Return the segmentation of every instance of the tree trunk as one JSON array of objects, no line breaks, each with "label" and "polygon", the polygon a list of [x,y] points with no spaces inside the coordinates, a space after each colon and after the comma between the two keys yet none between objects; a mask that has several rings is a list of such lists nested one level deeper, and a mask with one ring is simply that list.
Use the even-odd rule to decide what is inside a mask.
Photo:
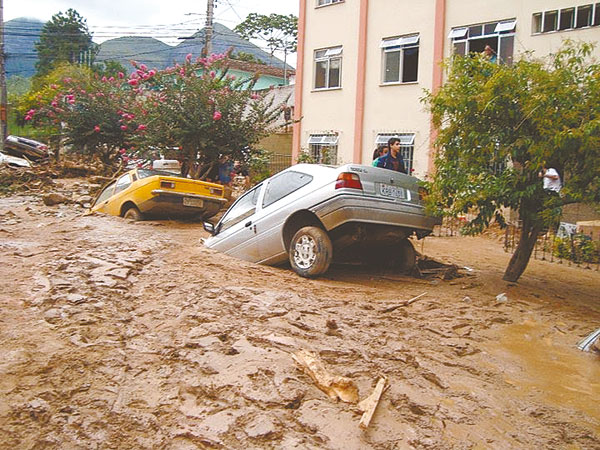
[{"label": "tree trunk", "polygon": [[536,243],[538,234],[541,228],[540,225],[524,220],[520,239],[515,251],[512,256],[503,277],[503,280],[511,282],[516,282],[525,270],[527,266]]}]

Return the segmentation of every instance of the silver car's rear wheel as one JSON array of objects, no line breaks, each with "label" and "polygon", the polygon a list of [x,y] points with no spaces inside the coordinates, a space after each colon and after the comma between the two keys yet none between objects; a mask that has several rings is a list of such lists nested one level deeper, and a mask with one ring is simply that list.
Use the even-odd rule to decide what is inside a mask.
[{"label": "silver car's rear wheel", "polygon": [[304,277],[313,277],[323,273],[328,269],[332,258],[332,245],[329,236],[323,229],[316,227],[309,226],[300,229],[293,237],[290,245],[289,256],[291,266],[298,274]]}]

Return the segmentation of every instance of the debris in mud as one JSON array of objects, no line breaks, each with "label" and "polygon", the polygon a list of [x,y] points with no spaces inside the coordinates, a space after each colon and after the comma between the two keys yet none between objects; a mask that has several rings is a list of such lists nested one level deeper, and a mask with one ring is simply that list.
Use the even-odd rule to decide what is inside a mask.
[{"label": "debris in mud", "polygon": [[395,310],[401,307],[410,305],[427,294],[427,292],[423,292],[423,293],[399,304],[383,309],[381,312],[385,313],[394,311]]},{"label": "debris in mud", "polygon": [[291,355],[295,362],[299,365],[300,369],[304,372],[314,381],[318,388],[324,392],[333,400],[339,399],[348,403],[356,403],[358,400],[358,390],[354,382],[349,378],[332,374],[327,371],[324,365],[315,355],[305,350],[301,350]]},{"label": "debris in mud", "polygon": [[583,351],[590,351],[591,348],[595,351],[600,352],[600,328],[592,332],[588,336],[578,343],[577,347]]},{"label": "debris in mud", "polygon": [[501,293],[496,296],[496,301],[500,303],[504,303],[508,301],[508,296],[507,298],[506,293]]},{"label": "debris in mud", "polygon": [[379,401],[387,383],[387,379],[385,377],[381,377],[378,382],[373,392],[367,397],[361,401],[358,405],[359,409],[363,412],[359,425],[363,429],[367,429],[370,423],[374,413],[379,403]]},{"label": "debris in mud", "polygon": [[51,206],[64,203],[69,203],[70,199],[63,195],[58,193],[47,193],[49,194],[44,194],[42,197],[43,203],[47,206]]},{"label": "debris in mud", "polygon": [[445,264],[437,261],[426,256],[419,256],[416,264],[413,270],[412,275],[418,278],[424,278],[428,279],[433,278],[438,278],[444,280],[449,280],[457,278],[461,276],[459,273],[459,267],[453,264]]}]

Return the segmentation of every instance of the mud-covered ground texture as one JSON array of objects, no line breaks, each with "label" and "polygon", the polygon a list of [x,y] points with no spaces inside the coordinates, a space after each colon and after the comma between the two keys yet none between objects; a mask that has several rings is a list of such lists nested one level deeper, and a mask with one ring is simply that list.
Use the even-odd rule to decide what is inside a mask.
[{"label": "mud-covered ground texture", "polygon": [[[199,222],[167,221],[134,222],[111,216],[85,215],[85,207],[98,186],[83,178],[50,180],[50,191],[61,196],[49,201],[48,190],[33,189],[0,198],[0,307],[0,447],[14,449],[130,449],[279,448],[318,449],[600,449],[600,355],[578,350],[577,343],[600,326],[600,273],[596,267],[587,268],[533,260],[518,283],[506,283],[501,278],[509,257],[496,237],[429,237],[413,243],[420,254],[454,269],[449,272],[430,265],[417,277],[361,266],[334,265],[326,275],[316,280],[302,279],[286,267],[273,268],[240,261],[203,247],[200,239],[207,236]],[[363,412],[356,403],[337,400],[319,388],[319,378],[296,361],[298,355],[310,355],[322,378],[341,379],[357,388],[359,401],[371,395],[382,376],[387,381],[368,427],[359,426]]]}]

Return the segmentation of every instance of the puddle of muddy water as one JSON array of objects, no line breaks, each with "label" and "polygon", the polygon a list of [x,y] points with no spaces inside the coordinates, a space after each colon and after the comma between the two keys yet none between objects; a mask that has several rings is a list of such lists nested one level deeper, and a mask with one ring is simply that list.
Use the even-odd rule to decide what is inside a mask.
[{"label": "puddle of muddy water", "polygon": [[[596,421],[600,421],[600,409],[597,404],[600,397],[600,358],[592,353],[582,352],[575,347],[579,339],[577,335],[562,336],[551,324],[529,319],[521,323],[507,326],[498,342],[491,344],[490,353],[511,359],[512,363],[505,366],[513,369],[504,373],[505,381],[516,388],[516,393],[526,396],[534,395],[544,403],[581,412]],[[573,341],[571,346],[565,345],[565,341]]]}]

